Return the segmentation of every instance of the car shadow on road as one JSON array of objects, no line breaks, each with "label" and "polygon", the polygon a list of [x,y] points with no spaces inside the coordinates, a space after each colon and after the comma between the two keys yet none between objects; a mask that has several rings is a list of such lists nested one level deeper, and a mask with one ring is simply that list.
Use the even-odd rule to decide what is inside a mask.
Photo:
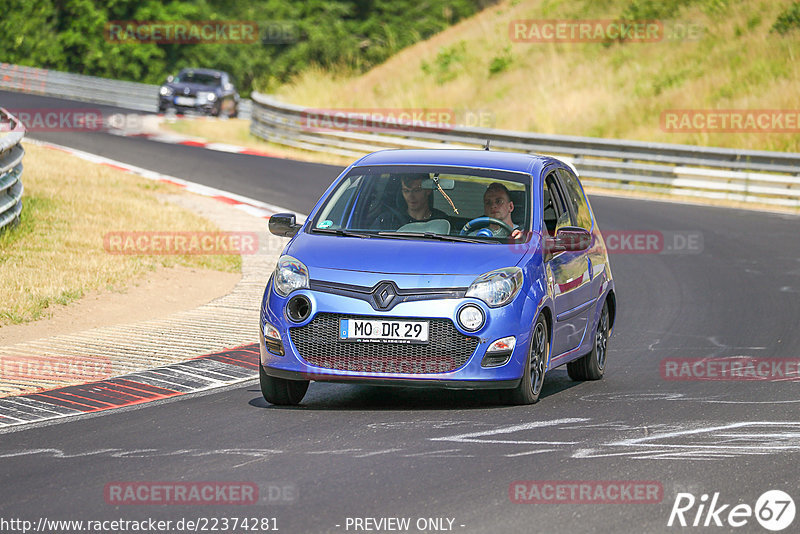
[{"label": "car shadow on road", "polygon": [[[323,411],[329,410],[342,411],[352,410],[363,411],[367,410],[384,411],[414,410],[483,409],[515,408],[504,402],[502,393],[497,390],[450,390],[442,388],[424,388],[377,386],[322,382],[316,383],[312,382],[301,404],[297,406],[272,406],[263,399],[258,388],[248,389],[259,395],[248,403],[254,407],[284,410]],[[565,370],[556,369],[548,372],[538,403],[544,403],[549,397],[581,384],[570,379]]]}]

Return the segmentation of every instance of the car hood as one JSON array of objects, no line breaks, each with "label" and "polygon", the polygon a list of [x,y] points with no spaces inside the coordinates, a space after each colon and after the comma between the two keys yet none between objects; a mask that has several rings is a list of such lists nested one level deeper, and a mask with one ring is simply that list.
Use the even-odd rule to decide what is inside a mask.
[{"label": "car hood", "polygon": [[347,237],[300,232],[285,253],[298,259],[307,266],[313,279],[315,270],[331,270],[354,271],[369,273],[429,275],[479,275],[495,269],[517,265],[528,250],[528,244],[515,245],[447,242],[423,239],[417,240]]},{"label": "car hood", "polygon": [[204,91],[209,92],[215,92],[220,88],[217,86],[206,85],[195,83],[170,83],[166,85],[174,90],[176,94],[181,94],[183,90],[188,88],[192,92]]}]

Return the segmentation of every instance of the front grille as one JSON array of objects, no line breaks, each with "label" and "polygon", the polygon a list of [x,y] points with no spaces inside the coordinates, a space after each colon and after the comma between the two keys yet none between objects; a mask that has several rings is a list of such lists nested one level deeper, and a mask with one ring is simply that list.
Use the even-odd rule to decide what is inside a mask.
[{"label": "front grille", "polygon": [[463,366],[478,346],[479,338],[466,336],[457,331],[450,320],[440,319],[430,319],[429,344],[365,343],[340,341],[338,335],[340,318],[362,318],[338,314],[319,313],[307,326],[289,328],[291,338],[301,357],[314,366],[330,369],[370,373],[397,373],[416,374],[449,372]]}]

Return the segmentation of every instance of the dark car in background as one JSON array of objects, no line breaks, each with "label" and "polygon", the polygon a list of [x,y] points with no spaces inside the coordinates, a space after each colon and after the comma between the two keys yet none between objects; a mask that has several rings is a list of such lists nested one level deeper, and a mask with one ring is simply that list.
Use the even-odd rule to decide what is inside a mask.
[{"label": "dark car in background", "polygon": [[163,113],[173,107],[177,113],[192,111],[214,116],[236,117],[238,114],[239,96],[229,74],[223,71],[208,69],[183,69],[175,76],[169,76],[164,84],[159,88],[159,112]]}]

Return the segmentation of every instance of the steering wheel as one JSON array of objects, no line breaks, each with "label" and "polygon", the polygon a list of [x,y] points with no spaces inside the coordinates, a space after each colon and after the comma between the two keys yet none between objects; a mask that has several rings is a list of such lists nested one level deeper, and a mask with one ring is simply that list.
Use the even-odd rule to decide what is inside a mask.
[{"label": "steering wheel", "polygon": [[[464,236],[476,231],[487,228],[492,224],[500,226],[502,230],[505,230],[507,236],[510,236],[514,230],[511,226],[504,222],[495,218],[483,216],[474,219],[465,224],[460,232],[460,235]],[[491,235],[487,235],[484,237],[491,237]],[[484,235],[475,233],[474,235]]]}]

